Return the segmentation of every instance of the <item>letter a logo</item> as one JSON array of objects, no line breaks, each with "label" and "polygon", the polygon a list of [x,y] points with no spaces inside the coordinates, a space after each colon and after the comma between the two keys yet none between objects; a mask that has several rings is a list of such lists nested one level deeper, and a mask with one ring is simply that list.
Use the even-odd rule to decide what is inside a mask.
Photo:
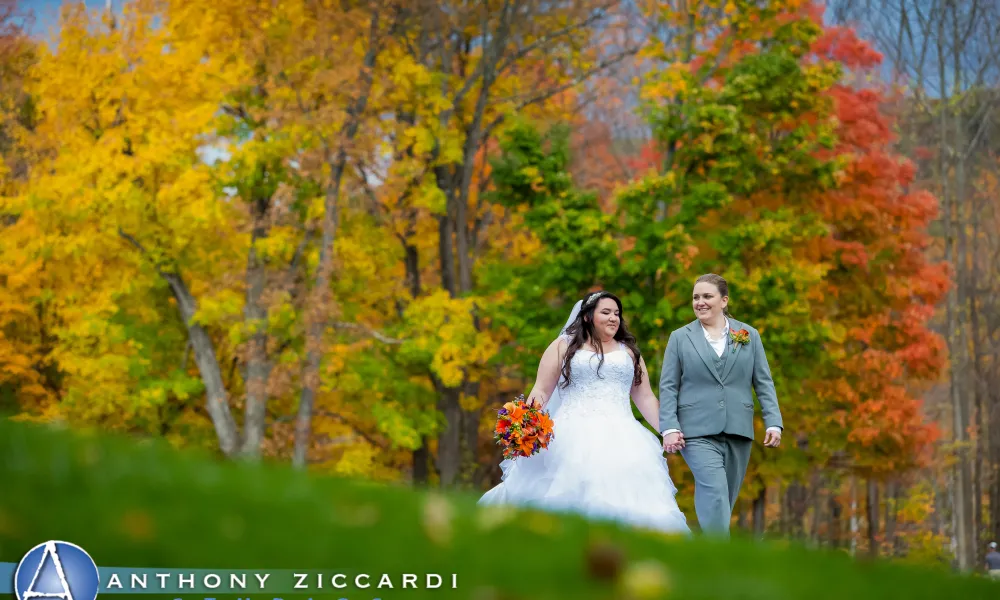
[{"label": "letter a logo", "polygon": [[[48,597],[60,598],[64,600],[74,600],[71,590],[61,563],[59,557],[58,551],[54,541],[49,541],[45,543],[43,554],[39,562],[28,588],[21,596],[21,600],[28,600],[32,598],[43,597]],[[36,591],[36,585],[39,581],[39,577],[42,573],[43,569],[46,565],[47,557],[54,566],[57,577],[62,591],[58,592],[44,591]]]},{"label": "letter a logo", "polygon": [[98,568],[88,553],[77,545],[61,541],[48,541],[36,546],[25,555],[18,565],[14,578],[15,590],[18,600],[96,600],[100,585]]}]

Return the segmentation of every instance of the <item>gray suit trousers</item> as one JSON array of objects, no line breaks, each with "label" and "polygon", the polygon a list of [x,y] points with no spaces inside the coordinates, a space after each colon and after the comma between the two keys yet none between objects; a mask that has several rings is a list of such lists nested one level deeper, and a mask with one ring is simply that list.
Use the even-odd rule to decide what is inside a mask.
[{"label": "gray suit trousers", "polygon": [[706,534],[728,537],[732,515],[749,462],[752,440],[745,437],[723,434],[687,439],[685,447],[681,452],[695,479],[695,507],[699,525]]}]

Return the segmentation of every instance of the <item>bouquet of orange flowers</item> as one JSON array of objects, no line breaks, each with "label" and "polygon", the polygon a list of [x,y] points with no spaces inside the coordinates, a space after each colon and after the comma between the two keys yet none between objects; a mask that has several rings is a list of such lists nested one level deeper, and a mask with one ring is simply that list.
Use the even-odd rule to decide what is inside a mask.
[{"label": "bouquet of orange flowers", "polygon": [[503,449],[504,459],[513,459],[530,456],[547,447],[553,438],[553,422],[547,412],[535,401],[526,401],[523,394],[512,401],[506,403],[498,412],[498,419],[494,433],[495,440]]}]

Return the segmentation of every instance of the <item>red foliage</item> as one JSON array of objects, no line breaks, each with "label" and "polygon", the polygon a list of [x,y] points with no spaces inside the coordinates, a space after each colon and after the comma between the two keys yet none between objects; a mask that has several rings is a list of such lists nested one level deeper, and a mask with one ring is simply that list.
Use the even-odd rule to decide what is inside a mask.
[{"label": "red foliage", "polygon": [[574,130],[572,142],[573,170],[574,183],[582,189],[597,193],[603,207],[606,211],[610,212],[615,189],[630,178],[629,162],[618,155],[614,147],[614,142],[610,126],[606,123],[597,120],[584,123]]},{"label": "red foliage", "polygon": [[[938,201],[928,192],[910,190],[916,172],[913,163],[893,153],[892,124],[882,105],[884,95],[877,90],[840,85],[833,92],[839,124],[837,153],[849,158],[842,185],[817,203],[832,227],[829,259],[838,267],[828,280],[836,318],[847,329],[846,354],[838,364],[844,379],[822,385],[833,405],[841,407],[830,416],[830,423],[846,428],[848,445],[859,468],[874,473],[904,468],[923,462],[939,431],[922,413],[922,403],[913,384],[936,379],[945,362],[944,341],[928,327],[935,307],[950,287],[948,266],[929,262],[926,250],[932,242],[927,228],[938,213]],[[862,70],[877,67],[882,57],[847,28],[827,28],[812,50],[818,58],[838,61],[851,69]]]},{"label": "red foliage", "polygon": [[[837,61],[849,68],[856,69],[871,69],[876,67],[882,62],[882,55],[871,47],[868,43],[859,39],[853,29],[846,27],[826,27],[822,36],[814,42],[812,50],[815,55],[827,59]],[[813,18],[821,24],[822,20]]]},{"label": "red foliage", "polygon": [[[894,151],[893,123],[885,107],[887,90],[844,82],[830,91],[837,117],[837,147],[822,155],[847,159],[840,187],[816,198],[815,207],[830,228],[829,237],[807,250],[810,259],[833,265],[820,301],[832,322],[846,332],[844,341],[830,350],[837,353],[834,368],[805,383],[805,388],[820,395],[808,397],[810,406],[796,412],[795,430],[812,432],[810,443],[827,448],[844,444],[858,469],[873,474],[909,468],[927,461],[939,431],[923,414],[920,385],[937,378],[945,363],[945,343],[928,327],[936,306],[950,287],[948,265],[929,262],[927,251],[933,241],[927,229],[938,213],[938,202],[929,192],[913,189],[916,166]],[[822,26],[823,7],[813,4],[803,10],[823,30],[804,62],[834,61],[855,74],[877,68],[883,58],[849,28]],[[660,168],[664,154],[651,142],[627,162],[635,176]],[[708,53],[698,60],[716,58],[719,71],[756,47],[749,40],[725,53]],[[729,41],[722,35],[714,40],[717,48]],[[688,67],[695,70],[705,64],[695,62]],[[739,210],[739,198],[728,210]],[[772,201],[779,205],[785,200],[776,196]]]},{"label": "red foliage", "polygon": [[642,147],[638,155],[626,159],[626,163],[632,171],[638,175],[649,172],[651,170],[657,171],[665,158],[664,153],[657,147],[655,141],[650,141]]}]

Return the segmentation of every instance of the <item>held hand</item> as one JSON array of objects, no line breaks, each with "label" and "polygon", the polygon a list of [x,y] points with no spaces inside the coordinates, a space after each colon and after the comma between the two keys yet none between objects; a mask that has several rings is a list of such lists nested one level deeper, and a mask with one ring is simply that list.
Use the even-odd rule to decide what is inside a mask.
[{"label": "held hand", "polygon": [[781,440],[781,429],[768,429],[765,434],[765,437],[763,443],[764,447],[779,447]]},{"label": "held hand", "polygon": [[678,432],[674,432],[663,436],[663,448],[666,453],[674,453],[683,449],[685,445],[683,433]]}]

